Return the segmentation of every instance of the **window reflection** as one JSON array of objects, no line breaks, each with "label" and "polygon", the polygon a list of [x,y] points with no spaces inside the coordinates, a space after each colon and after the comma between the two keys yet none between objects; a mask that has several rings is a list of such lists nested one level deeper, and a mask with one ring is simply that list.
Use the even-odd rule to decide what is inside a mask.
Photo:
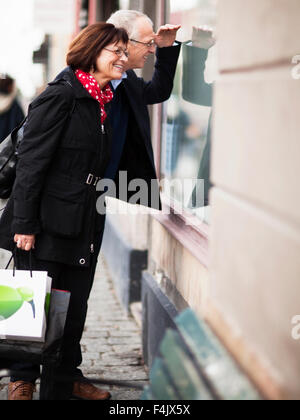
[{"label": "window reflection", "polygon": [[170,179],[198,179],[204,181],[190,187],[190,191],[183,193],[181,189],[173,189],[171,198],[182,203],[194,213],[202,217],[203,213],[198,211],[200,207],[209,205],[209,190],[211,186],[209,179],[210,165],[211,124],[212,102],[212,81],[215,80],[217,68],[213,36],[203,24],[215,29],[216,11],[216,0],[194,0],[178,1],[170,0],[169,8],[170,23],[183,25],[179,37],[179,41],[183,42],[181,55],[179,61],[172,96],[164,107],[162,154],[162,177]]}]

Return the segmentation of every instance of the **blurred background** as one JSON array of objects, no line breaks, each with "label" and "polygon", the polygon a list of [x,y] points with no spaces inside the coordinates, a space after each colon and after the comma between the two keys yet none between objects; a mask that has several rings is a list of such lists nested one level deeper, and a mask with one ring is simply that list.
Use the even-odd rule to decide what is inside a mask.
[{"label": "blurred background", "polygon": [[76,1],[72,0],[53,1],[33,0],[12,0],[11,2],[0,2],[0,31],[1,35],[0,54],[0,73],[7,73],[14,78],[25,102],[29,100],[43,89],[48,81],[64,66],[66,49],[75,31],[75,11]]}]

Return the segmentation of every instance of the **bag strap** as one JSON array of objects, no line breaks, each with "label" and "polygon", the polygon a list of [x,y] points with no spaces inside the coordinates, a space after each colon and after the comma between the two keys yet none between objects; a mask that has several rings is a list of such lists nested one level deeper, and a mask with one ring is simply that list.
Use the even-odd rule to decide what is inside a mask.
[{"label": "bag strap", "polygon": [[19,125],[15,127],[13,131],[12,131],[10,135],[12,139],[13,144],[15,148],[17,147],[18,133],[20,129],[24,126],[27,120],[27,116],[26,116]]},{"label": "bag strap", "polygon": [[13,251],[12,254],[5,268],[5,270],[7,270],[12,261],[14,257]]},{"label": "bag strap", "polygon": [[[15,277],[15,272],[17,268],[18,271],[18,265],[19,267],[18,261],[18,257],[17,255],[18,249],[16,245],[14,249],[12,252],[12,256],[11,256],[9,261],[6,266],[5,270],[7,270],[13,259],[14,263],[13,268],[13,277]],[[32,270],[32,252],[30,249],[29,254],[29,267],[30,275],[31,279],[33,277]]]}]

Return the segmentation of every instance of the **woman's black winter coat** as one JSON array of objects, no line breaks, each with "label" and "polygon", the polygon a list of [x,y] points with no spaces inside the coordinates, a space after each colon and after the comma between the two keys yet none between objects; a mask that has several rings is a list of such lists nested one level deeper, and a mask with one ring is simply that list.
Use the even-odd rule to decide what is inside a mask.
[{"label": "woman's black winter coat", "polygon": [[43,260],[54,261],[82,267],[89,266],[96,231],[103,229],[102,217],[96,213],[96,187],[85,182],[90,174],[99,177],[103,176],[110,157],[111,137],[108,124],[103,131],[101,124],[99,103],[91,97],[78,80],[71,68],[67,68],[39,97],[32,102],[29,108],[28,118],[24,131],[24,137],[18,150],[17,176],[12,195],[1,218],[0,225],[0,247],[11,250],[15,245],[12,238],[16,234],[36,234],[35,253],[36,257]]}]

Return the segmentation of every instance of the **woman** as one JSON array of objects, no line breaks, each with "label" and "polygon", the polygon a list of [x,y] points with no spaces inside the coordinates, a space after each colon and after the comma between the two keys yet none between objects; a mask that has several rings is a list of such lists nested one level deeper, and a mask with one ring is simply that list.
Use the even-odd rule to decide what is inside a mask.
[{"label": "woman", "polygon": [[[29,251],[33,249],[34,269],[48,271],[53,287],[71,291],[71,300],[65,330],[62,350],[63,356],[57,373],[74,376],[74,382],[67,389],[64,385],[56,399],[66,399],[72,395],[79,398],[99,400],[109,398],[110,394],[95,387],[77,380],[82,374],[78,367],[82,362],[80,343],[87,311],[87,302],[93,282],[97,260],[101,245],[105,217],[96,213],[96,183],[103,176],[109,161],[111,141],[106,116],[105,105],[112,100],[113,94],[108,84],[110,80],[121,78],[128,58],[127,46],[128,36],[124,29],[117,29],[112,24],[97,23],[84,29],[71,44],[67,57],[68,68],[64,70],[30,106],[23,140],[18,150],[17,174],[13,192],[0,222],[0,246],[11,251],[17,243],[19,268],[29,269]],[[39,374],[39,366],[29,366],[23,363],[13,367],[18,372],[9,383],[9,399],[31,399],[35,381]],[[28,381],[28,371],[35,372]]]}]

